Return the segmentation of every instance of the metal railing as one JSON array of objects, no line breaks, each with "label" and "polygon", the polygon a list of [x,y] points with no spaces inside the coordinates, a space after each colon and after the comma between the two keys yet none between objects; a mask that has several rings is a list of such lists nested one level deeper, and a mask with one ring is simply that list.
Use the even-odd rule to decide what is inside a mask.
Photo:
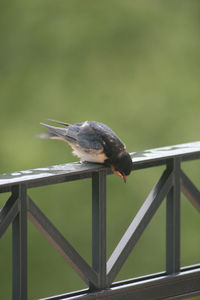
[{"label": "metal railing", "polygon": [[[88,289],[78,291],[48,298],[49,299],[104,299],[115,300],[122,299],[126,300],[133,299],[180,299],[200,294],[200,264],[181,268],[180,263],[180,196],[181,190],[196,209],[200,211],[200,193],[181,168],[181,163],[190,160],[200,159],[200,141],[195,143],[185,144],[132,153],[133,165],[133,171],[156,166],[165,165],[166,167],[162,175],[150,193],[108,260],[106,254],[106,176],[112,173],[110,169],[101,165],[73,163],[0,175],[0,193],[11,192],[10,197],[0,211],[0,238],[4,235],[8,227],[12,224],[13,271],[12,287],[13,293],[13,300],[27,300],[27,218],[34,224],[87,284]],[[30,198],[27,193],[28,189],[48,185],[76,180],[80,180],[85,178],[92,178],[92,267],[87,263]],[[167,198],[166,215],[166,269],[163,273],[155,274],[113,283],[118,273],[165,197]]]}]

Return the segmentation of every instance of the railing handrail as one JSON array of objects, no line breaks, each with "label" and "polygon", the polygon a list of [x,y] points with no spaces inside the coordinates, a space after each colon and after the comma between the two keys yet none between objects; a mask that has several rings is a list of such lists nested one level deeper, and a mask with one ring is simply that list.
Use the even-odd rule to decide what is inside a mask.
[{"label": "railing handrail", "polygon": [[[102,169],[106,170],[107,174],[112,173],[110,169],[100,164],[88,163],[82,163],[76,162],[74,163],[70,163],[55,165],[47,167],[42,167],[34,169],[20,171],[16,171],[8,174],[0,174],[0,192],[5,192],[4,188],[12,186],[18,184],[28,184],[28,187],[37,187],[41,186],[45,184],[52,184],[53,181],[63,177],[65,177],[66,181],[71,181],[71,180],[87,178],[91,177],[93,172],[102,170]],[[135,152],[130,153],[132,158],[133,164],[133,170],[135,170],[153,166],[166,164],[166,160],[172,158],[180,157],[182,161],[200,158],[200,142],[192,142],[183,144],[157,148],[143,151]]]},{"label": "railing handrail", "polygon": [[[131,153],[133,164],[133,170],[137,170],[157,166],[164,165],[165,168],[160,178],[149,194],[108,260],[106,253],[106,176],[112,173],[111,169],[99,164],[83,163],[70,163],[0,175],[0,193],[11,192],[11,196],[0,211],[0,237],[4,235],[8,227],[12,224],[13,272],[13,300],[27,300],[27,242],[28,238],[27,223],[28,218],[58,251],[69,264],[89,286],[88,290],[79,291],[49,298],[48,299],[103,299],[131,300],[135,298],[140,299],[175,299],[182,297],[200,294],[200,265],[181,267],[180,260],[180,193],[183,192],[196,209],[200,211],[200,192],[186,175],[181,168],[181,162],[200,158],[200,141],[184,144]],[[84,179],[92,178],[92,266],[90,266],[62,234],[58,230],[28,195],[27,191],[30,188],[76,180]],[[113,283],[118,273],[166,196],[166,270],[159,274],[150,274],[144,278],[132,279],[117,283]]]}]

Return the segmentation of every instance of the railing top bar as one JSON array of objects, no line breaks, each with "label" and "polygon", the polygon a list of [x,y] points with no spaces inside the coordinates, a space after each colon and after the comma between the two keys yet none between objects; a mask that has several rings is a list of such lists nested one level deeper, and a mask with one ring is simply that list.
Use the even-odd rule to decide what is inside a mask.
[{"label": "railing top bar", "polygon": [[186,158],[192,154],[199,154],[200,152],[200,140],[196,142],[188,143],[158,148],[150,149],[138,152],[136,152],[130,153],[132,157],[133,163],[144,163],[148,161],[151,162],[156,161],[163,160],[174,157],[182,157],[182,158],[186,157]]},{"label": "railing top bar", "polygon": [[[43,181],[54,180],[52,181],[58,182],[59,178],[67,177],[76,178],[84,178],[91,177],[91,173],[106,168],[101,164],[81,163],[77,162],[75,163],[62,164],[53,166],[15,172],[8,174],[0,174],[0,189],[18,184],[29,183],[34,185],[34,183],[38,183],[37,186],[41,186]],[[161,164],[167,159],[175,157],[181,157],[182,160],[191,159],[195,158],[197,154],[200,155],[200,142],[195,142],[191,143],[176,145],[167,147],[157,148],[138,152],[130,153],[133,161],[133,169],[139,165],[141,169],[144,166],[149,163],[153,165]],[[110,172],[107,167],[108,173]]]},{"label": "railing top bar", "polygon": [[44,180],[52,180],[59,181],[59,177],[60,178],[68,176],[74,177],[79,175],[80,177],[84,178],[91,177],[90,174],[92,172],[98,171],[105,168],[103,165],[99,164],[85,163],[76,162],[72,163],[62,164],[46,167],[42,167],[40,168],[21,171],[14,172],[9,174],[0,174],[0,188],[2,187],[11,186],[17,184],[24,183],[28,183],[41,182]]}]

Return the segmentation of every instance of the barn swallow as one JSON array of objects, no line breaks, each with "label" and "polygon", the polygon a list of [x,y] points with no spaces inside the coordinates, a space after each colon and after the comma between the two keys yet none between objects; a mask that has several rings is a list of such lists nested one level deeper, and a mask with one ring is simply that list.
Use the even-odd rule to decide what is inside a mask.
[{"label": "barn swallow", "polygon": [[44,123],[39,123],[43,126],[48,130],[46,133],[39,135],[40,138],[46,138],[62,140],[66,142],[70,145],[73,150],[73,154],[77,156],[84,162],[88,162],[101,163],[111,168],[114,174],[122,178],[126,184],[126,179],[130,173],[133,165],[132,160],[129,154],[126,150],[125,144],[121,141],[117,135],[107,126],[105,124],[94,121],[86,121],[82,123],[70,124],[64,122],[48,119],[50,121],[65,126],[63,127],[57,127],[48,125]]}]

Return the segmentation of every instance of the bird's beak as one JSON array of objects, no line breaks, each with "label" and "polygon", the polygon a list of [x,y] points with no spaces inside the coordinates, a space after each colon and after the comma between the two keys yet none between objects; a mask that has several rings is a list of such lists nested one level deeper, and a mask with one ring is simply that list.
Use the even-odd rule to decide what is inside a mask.
[{"label": "bird's beak", "polygon": [[128,176],[123,175],[125,176],[123,176],[119,171],[113,170],[113,173],[117,176],[121,177],[123,180],[125,184],[126,182],[126,180]]},{"label": "bird's beak", "polygon": [[123,176],[123,179],[124,183],[127,183],[127,177],[129,176]]}]

